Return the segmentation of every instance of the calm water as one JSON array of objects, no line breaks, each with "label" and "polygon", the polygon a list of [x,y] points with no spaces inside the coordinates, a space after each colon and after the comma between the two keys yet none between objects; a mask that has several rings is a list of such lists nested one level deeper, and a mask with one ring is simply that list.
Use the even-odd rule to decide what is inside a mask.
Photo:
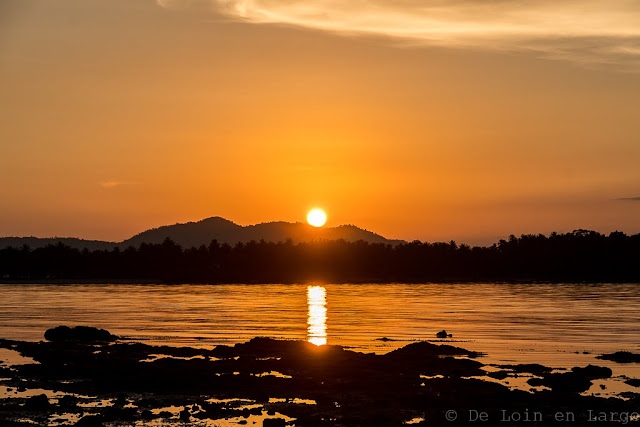
[{"label": "calm water", "polygon": [[[152,343],[205,347],[242,342],[256,336],[306,339],[318,344],[339,344],[360,351],[383,353],[416,340],[433,339],[436,332],[444,329],[453,334],[453,344],[489,353],[486,362],[536,362],[556,367],[582,365],[589,363],[610,364],[592,359],[598,353],[622,350],[640,352],[640,285],[630,284],[601,285],[487,284],[356,285],[340,284],[279,285],[0,285],[0,338],[41,341],[45,329],[59,325],[91,325],[107,329],[115,334]],[[624,374],[639,377],[637,365],[627,365]],[[382,336],[399,341],[387,342],[375,341]]]}]

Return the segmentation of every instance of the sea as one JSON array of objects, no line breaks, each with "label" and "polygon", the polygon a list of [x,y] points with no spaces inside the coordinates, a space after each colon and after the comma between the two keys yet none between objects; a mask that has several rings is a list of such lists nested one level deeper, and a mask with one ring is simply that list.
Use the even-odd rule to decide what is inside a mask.
[{"label": "sea", "polygon": [[[485,353],[483,363],[499,364],[538,363],[559,369],[592,364],[612,367],[618,379],[640,378],[640,364],[620,364],[596,359],[597,355],[619,351],[640,352],[640,284],[453,283],[449,284],[337,284],[315,282],[298,284],[236,284],[214,285],[187,284],[177,285],[151,284],[0,284],[0,338],[33,341],[43,340],[44,330],[60,325],[84,325],[103,328],[123,338],[153,344],[207,348],[244,342],[258,336],[309,341],[318,345],[339,345],[354,351],[383,354],[416,341],[445,343]],[[436,333],[443,330],[452,337],[437,339]]]}]

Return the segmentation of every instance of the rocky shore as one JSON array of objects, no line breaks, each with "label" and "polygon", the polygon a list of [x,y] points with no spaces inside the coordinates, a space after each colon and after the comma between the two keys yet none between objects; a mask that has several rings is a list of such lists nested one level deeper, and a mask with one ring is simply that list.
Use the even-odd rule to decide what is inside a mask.
[{"label": "rocky shore", "polygon": [[[0,366],[0,426],[65,425],[97,426],[104,425],[253,425],[275,426],[294,425],[391,426],[411,424],[435,426],[444,425],[617,425],[640,422],[640,394],[631,392],[608,398],[586,395],[594,381],[612,376],[611,369],[599,366],[576,367],[562,372],[537,364],[489,366],[482,363],[482,354],[443,344],[416,342],[383,355],[364,354],[329,345],[317,346],[306,342],[258,338],[232,346],[218,346],[210,350],[179,347],[155,346],[121,340],[103,329],[62,327],[46,331],[48,341],[34,342],[0,340],[0,347],[33,362]],[[512,389],[498,380],[522,378],[532,387],[530,391]],[[624,354],[624,362],[637,363],[636,354]],[[620,355],[602,355],[614,361]],[[638,379],[629,379],[629,384],[638,384]]]}]

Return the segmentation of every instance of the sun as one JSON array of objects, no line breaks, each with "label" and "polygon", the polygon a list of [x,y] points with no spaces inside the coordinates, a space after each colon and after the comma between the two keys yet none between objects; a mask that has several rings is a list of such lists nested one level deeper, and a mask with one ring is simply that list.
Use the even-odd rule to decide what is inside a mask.
[{"label": "sun", "polygon": [[307,216],[307,220],[309,224],[315,227],[320,227],[324,225],[327,219],[327,215],[326,214],[323,210],[319,209],[314,209],[309,212]]}]

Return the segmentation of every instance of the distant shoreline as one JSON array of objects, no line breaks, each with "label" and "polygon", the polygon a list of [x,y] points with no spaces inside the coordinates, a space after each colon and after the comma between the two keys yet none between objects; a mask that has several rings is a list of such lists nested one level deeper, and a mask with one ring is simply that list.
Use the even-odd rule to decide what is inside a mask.
[{"label": "distant shoreline", "polygon": [[137,248],[105,250],[81,250],[61,244],[32,249],[25,247],[0,249],[0,282],[109,283],[305,283],[315,281],[330,283],[532,283],[640,283],[640,234],[631,236],[614,232],[607,236],[585,229],[565,234],[513,236],[489,247],[473,247],[453,242],[427,243],[415,242],[399,245],[358,241],[332,240],[307,243],[254,241],[233,246],[214,241],[199,247],[183,247],[169,239],[157,244],[142,244]]}]

